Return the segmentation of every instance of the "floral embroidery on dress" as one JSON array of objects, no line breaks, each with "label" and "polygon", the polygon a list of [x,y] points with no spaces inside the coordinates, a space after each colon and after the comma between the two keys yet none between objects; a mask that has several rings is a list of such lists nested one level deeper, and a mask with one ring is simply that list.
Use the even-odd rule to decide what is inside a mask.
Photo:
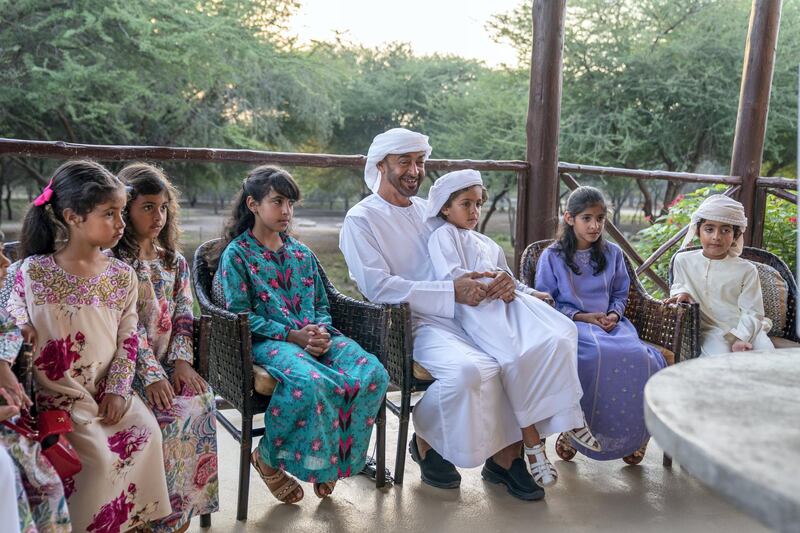
[{"label": "floral embroidery on dress", "polygon": [[55,381],[62,379],[64,375],[80,357],[79,351],[82,350],[85,342],[85,335],[80,331],[75,334],[75,338],[74,343],[70,334],[65,339],[53,339],[49,340],[41,351],[39,356],[34,361],[34,365],[45,373],[48,379]]},{"label": "floral embroidery on dress", "polygon": [[124,309],[132,281],[129,266],[123,262],[114,258],[109,258],[109,264],[104,272],[94,277],[86,278],[73,275],[66,272],[57,264],[51,254],[42,256],[33,256],[27,259],[28,265],[27,273],[31,284],[31,293],[34,305],[54,304],[72,306],[107,306],[120,311]]}]

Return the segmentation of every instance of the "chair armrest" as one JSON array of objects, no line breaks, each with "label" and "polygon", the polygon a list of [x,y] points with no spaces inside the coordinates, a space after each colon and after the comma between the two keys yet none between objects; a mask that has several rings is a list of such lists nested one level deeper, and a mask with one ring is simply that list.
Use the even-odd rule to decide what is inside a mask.
[{"label": "chair armrest", "polygon": [[213,304],[202,291],[197,291],[198,300],[202,314],[209,318],[209,328],[207,358],[207,373],[204,377],[217,395],[225,399],[244,416],[256,415],[256,404],[249,400],[255,395],[252,365],[252,342],[247,313],[234,314]]},{"label": "chair armrest", "polygon": [[686,304],[666,305],[642,292],[630,291],[625,315],[633,324],[642,340],[665,347],[675,353],[675,362],[698,357],[700,353],[699,330],[699,304]]},{"label": "chair armrest", "polygon": [[211,327],[211,317],[208,315],[202,315],[193,319],[193,348],[194,354],[193,367],[204,380],[208,381],[208,356]]}]

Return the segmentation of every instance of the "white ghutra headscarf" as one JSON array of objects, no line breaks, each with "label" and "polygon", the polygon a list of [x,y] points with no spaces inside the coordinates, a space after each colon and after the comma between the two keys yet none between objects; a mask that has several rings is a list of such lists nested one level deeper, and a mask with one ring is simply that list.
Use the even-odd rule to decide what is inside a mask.
[{"label": "white ghutra headscarf", "polygon": [[429,137],[419,133],[402,128],[394,128],[375,136],[368,152],[364,173],[365,183],[372,192],[377,193],[381,177],[377,164],[390,154],[403,154],[417,152],[425,152],[426,161],[433,150],[428,142]]},{"label": "white ghutra headscarf", "polygon": [[439,213],[451,195],[455,192],[465,188],[477,185],[483,185],[481,176],[478,171],[470,169],[451,172],[446,174],[437,179],[429,191],[426,211],[425,216],[425,220],[429,222],[437,217]]},{"label": "white ghutra headscarf", "polygon": [[[681,246],[681,249],[688,247],[697,234],[697,225],[701,219],[737,226],[743,233],[748,224],[743,205],[739,202],[725,195],[716,194],[706,198],[692,215],[688,231]],[[738,256],[742,253],[744,240],[742,233],[733,243],[728,253],[729,256]]]}]

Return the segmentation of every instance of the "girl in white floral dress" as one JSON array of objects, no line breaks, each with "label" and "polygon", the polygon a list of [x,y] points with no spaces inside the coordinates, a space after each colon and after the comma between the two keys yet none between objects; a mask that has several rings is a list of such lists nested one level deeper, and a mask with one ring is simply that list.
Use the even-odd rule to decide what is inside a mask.
[{"label": "girl in white floral dress", "polygon": [[66,436],[79,454],[83,470],[64,484],[74,531],[111,533],[143,527],[147,522],[168,515],[171,511],[165,478],[160,427],[154,416],[132,389],[138,347],[137,324],[137,283],[135,271],[123,262],[104,255],[101,250],[115,245],[124,232],[122,213],[126,198],[123,184],[101,165],[87,161],[72,161],[62,165],[26,215],[21,234],[21,253],[24,261],[17,271],[8,309],[27,341],[34,345],[34,376],[37,386],[38,410],[63,409],[70,413],[74,430]]},{"label": "girl in white floral dress", "polygon": [[126,185],[128,199],[124,214],[126,222],[125,234],[113,249],[114,255],[132,266],[137,273],[139,286],[138,311],[140,326],[140,351],[134,388],[140,392],[161,426],[167,483],[173,512],[166,518],[148,525],[155,533],[184,531],[193,517],[214,512],[219,509],[215,401],[213,392],[194,369],[192,296],[188,263],[176,248],[179,235],[177,220],[178,210],[177,193],[161,169],[142,163],[134,163],[123,168],[117,176]]}]

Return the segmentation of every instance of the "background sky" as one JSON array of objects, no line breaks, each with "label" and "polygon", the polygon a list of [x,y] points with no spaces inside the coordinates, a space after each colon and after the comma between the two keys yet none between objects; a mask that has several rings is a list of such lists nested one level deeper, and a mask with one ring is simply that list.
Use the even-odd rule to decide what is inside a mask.
[{"label": "background sky", "polygon": [[494,43],[484,25],[494,14],[510,11],[525,0],[404,0],[400,2],[384,0],[301,0],[301,7],[292,20],[292,29],[300,38],[301,43],[313,40],[334,40],[336,31],[341,32],[346,40],[372,47],[395,41],[408,42],[416,54],[427,55],[435,53],[456,55],[482,60],[492,67],[502,63],[516,64],[514,50],[508,45]]}]

